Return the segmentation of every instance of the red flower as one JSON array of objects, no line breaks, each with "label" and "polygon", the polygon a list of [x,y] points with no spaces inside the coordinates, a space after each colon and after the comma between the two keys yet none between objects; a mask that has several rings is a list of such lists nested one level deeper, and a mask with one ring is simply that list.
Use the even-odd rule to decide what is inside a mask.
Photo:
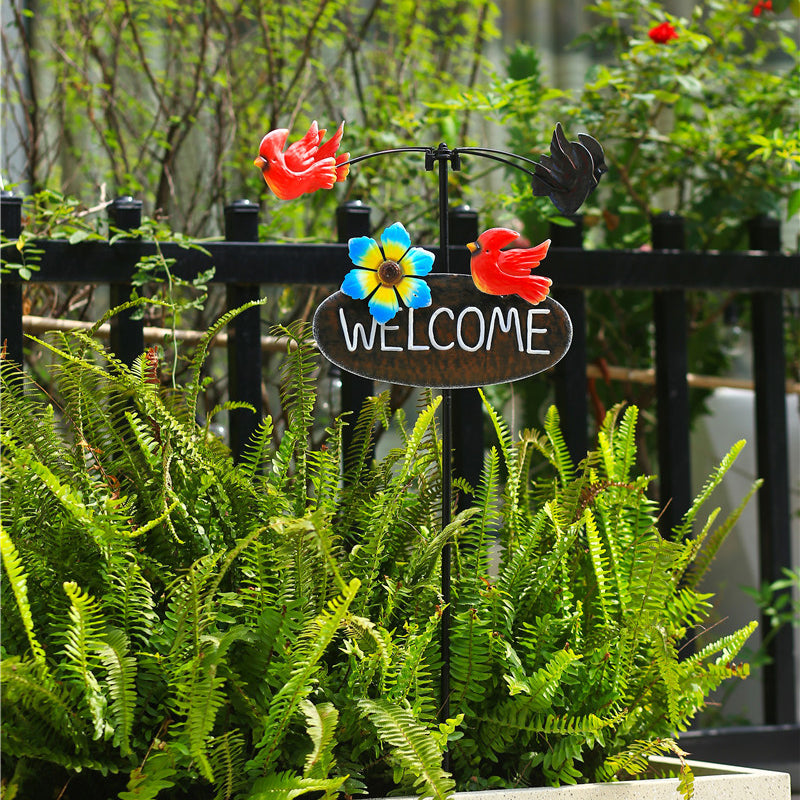
[{"label": "red flower", "polygon": [[[652,41],[663,45],[672,39],[677,39],[678,35],[673,25],[668,22],[663,22],[658,25],[651,28],[648,34]],[[763,0],[766,2],[771,2],[771,0]]]},{"label": "red flower", "polygon": [[752,15],[756,17],[760,16],[763,11],[772,11],[772,0],[759,0],[753,8],[752,11]]}]

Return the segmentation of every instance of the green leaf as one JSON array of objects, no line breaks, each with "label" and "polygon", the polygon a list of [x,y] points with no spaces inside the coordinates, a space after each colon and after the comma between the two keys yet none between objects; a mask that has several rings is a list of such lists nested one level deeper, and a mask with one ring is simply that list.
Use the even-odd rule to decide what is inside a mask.
[{"label": "green leaf", "polygon": [[[787,220],[800,212],[800,189],[796,189],[788,198],[787,209]],[[800,3],[800,0],[797,1]]]}]

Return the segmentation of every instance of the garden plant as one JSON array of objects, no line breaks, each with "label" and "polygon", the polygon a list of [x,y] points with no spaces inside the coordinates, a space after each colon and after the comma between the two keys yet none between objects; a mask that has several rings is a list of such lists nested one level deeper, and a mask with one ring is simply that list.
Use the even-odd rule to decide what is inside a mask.
[{"label": "garden plant", "polygon": [[[674,740],[723,680],[747,676],[747,666],[733,661],[755,626],[717,634],[713,642],[694,649],[693,631],[702,629],[713,599],[698,584],[742,507],[726,518],[704,508],[744,443],[727,454],[670,538],[660,536],[647,476],[635,474],[637,408],[613,408],[602,424],[596,445],[579,465],[570,460],[552,408],[539,432],[527,430],[515,438],[500,415],[486,403],[496,438],[477,486],[458,483],[466,508],[441,530],[441,443],[436,414],[438,399],[424,392],[416,420],[389,411],[388,392],[368,399],[358,419],[335,419],[323,447],[311,448],[317,357],[301,324],[279,330],[291,340],[282,371],[287,426],[273,438],[272,419],[266,417],[238,464],[209,427],[219,408],[198,423],[201,371],[210,340],[237,312],[221,316],[189,358],[187,382],[162,381],[160,351],[150,348],[129,368],[82,331],[34,340],[51,354],[53,379],[48,395],[6,357],[2,362],[3,797],[120,798],[290,798],[309,793],[381,796],[393,791],[445,798],[456,789],[588,782],[644,774],[648,754],[679,750]],[[452,544],[451,719],[439,720],[440,556],[445,541]],[[391,426],[400,443],[378,460],[371,453],[376,431]],[[353,425],[352,447],[341,452],[344,425]],[[683,789],[691,791],[691,773],[683,769]]]}]

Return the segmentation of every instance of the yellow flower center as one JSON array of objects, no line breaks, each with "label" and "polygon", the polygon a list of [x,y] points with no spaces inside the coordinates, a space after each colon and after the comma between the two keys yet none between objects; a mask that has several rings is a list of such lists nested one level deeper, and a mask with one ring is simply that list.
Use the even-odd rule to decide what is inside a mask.
[{"label": "yellow flower center", "polygon": [[404,271],[398,262],[391,260],[385,260],[380,265],[377,271],[378,277],[382,284],[386,286],[395,286],[404,278]]}]

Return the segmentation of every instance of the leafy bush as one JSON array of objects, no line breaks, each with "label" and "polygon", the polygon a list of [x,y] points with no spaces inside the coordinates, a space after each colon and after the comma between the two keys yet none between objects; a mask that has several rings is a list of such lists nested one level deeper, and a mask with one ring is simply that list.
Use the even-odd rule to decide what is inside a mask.
[{"label": "leafy bush", "polygon": [[[82,331],[38,342],[53,354],[56,394],[45,398],[15,365],[2,361],[3,412],[2,589],[6,604],[2,657],[2,751],[5,796],[160,798],[291,798],[313,790],[324,795],[402,791],[444,798],[457,787],[579,782],[641,772],[649,753],[676,747],[670,742],[723,680],[747,674],[732,662],[753,624],[690,654],[685,645],[691,629],[702,625],[711,599],[696,584],[739,512],[720,524],[715,510],[702,522],[699,511],[741,448],[739,444],[712,476],[672,541],[661,539],[646,491],[649,479],[632,475],[636,409],[608,415],[596,449],[577,469],[569,461],[553,409],[542,433],[525,432],[517,443],[490,407],[500,444],[489,452],[479,487],[460,486],[475,502],[440,530],[441,447],[435,414],[439,400],[427,397],[413,425],[400,412],[390,423],[387,395],[370,398],[355,423],[352,449],[341,453],[342,418],[333,423],[324,449],[308,449],[314,403],[314,354],[300,326],[281,330],[292,340],[282,393],[289,425],[274,447],[271,420],[265,419],[238,465],[221,442],[195,421],[200,369],[211,337],[234,315],[231,311],[209,331],[190,361],[190,382],[174,390],[161,389],[154,350],[127,368]],[[453,545],[451,720],[439,721],[440,557],[445,541]],[[370,458],[375,429],[392,424],[402,443],[379,462]],[[550,468],[532,480],[534,455]],[[444,748],[450,752],[452,776],[441,767]]]}]

